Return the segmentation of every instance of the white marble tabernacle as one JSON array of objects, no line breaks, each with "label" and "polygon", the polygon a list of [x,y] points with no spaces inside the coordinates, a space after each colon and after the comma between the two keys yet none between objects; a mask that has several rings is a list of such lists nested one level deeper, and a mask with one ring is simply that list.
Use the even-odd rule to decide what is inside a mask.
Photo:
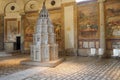
[{"label": "white marble tabernacle", "polygon": [[52,24],[50,19],[49,16],[48,12],[45,6],[45,2],[44,1],[43,6],[41,12],[40,12],[38,20],[35,29],[36,27],[35,32],[33,35],[33,44],[31,46],[31,57],[32,61],[37,61],[41,62],[52,61],[58,59],[58,44],[56,44],[56,41],[54,32],[54,28],[53,24]]}]

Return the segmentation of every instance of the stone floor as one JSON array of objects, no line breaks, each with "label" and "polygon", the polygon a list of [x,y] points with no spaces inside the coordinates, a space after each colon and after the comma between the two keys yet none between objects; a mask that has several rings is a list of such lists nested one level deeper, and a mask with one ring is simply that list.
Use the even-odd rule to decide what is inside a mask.
[{"label": "stone floor", "polygon": [[[56,67],[54,68],[45,68],[45,69],[41,71],[41,67],[35,68],[33,68],[33,66],[20,65],[20,61],[24,60],[27,58],[22,56],[20,57],[15,57],[17,56],[10,58],[0,58],[0,77],[8,76],[12,74],[10,73],[15,73],[21,71],[25,72],[25,70],[29,68],[29,73],[35,73],[31,75],[30,75],[23,79],[21,80],[120,80],[120,60],[114,59],[99,59],[91,57],[67,57],[65,61]],[[17,79],[6,79],[9,80],[20,80],[19,75],[18,75]],[[0,79],[2,80],[4,78]]]},{"label": "stone floor", "polygon": [[65,62],[64,62],[58,66],[54,68],[50,68],[42,72],[40,72],[32,76],[30,76],[23,80],[120,80],[120,60],[112,59],[101,59],[101,60],[96,58],[84,57],[70,57],[68,58],[67,58]]},{"label": "stone floor", "polygon": [[18,56],[4,57],[0,57],[0,77],[3,77],[11,74],[17,72],[27,69],[32,67],[33,66],[22,65],[19,63],[23,60],[26,60],[27,58],[27,56],[25,55],[21,55],[23,56]]}]

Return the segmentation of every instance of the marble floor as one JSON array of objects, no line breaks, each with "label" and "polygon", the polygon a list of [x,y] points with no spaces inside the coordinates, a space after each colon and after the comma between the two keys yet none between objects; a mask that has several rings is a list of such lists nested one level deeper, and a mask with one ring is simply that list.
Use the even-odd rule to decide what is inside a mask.
[{"label": "marble floor", "polygon": [[11,74],[17,72],[27,69],[33,67],[33,66],[22,65],[19,63],[23,60],[26,60],[28,58],[27,55],[22,55],[20,56],[16,55],[14,56],[4,57],[0,57],[0,77],[3,77]]},{"label": "marble floor", "polygon": [[[66,60],[62,63],[56,67],[54,68],[48,68],[42,71],[38,71],[34,74],[28,76],[21,80],[120,80],[120,60],[118,59],[101,59],[90,57],[66,57]],[[10,75],[12,71],[12,73],[30,68],[31,70],[32,72],[32,68],[30,67],[34,67],[33,66],[29,66],[21,65],[18,63],[22,60],[26,58],[20,57],[22,58],[18,57],[20,58],[15,58],[15,59],[15,63],[13,63],[14,61],[12,62],[13,64],[11,66],[7,67],[8,64],[11,63],[9,59],[7,59],[8,61],[7,60],[6,65],[4,68],[3,66],[5,66],[0,63],[0,76],[5,75],[3,76]],[[37,70],[41,69],[41,67],[39,68],[37,68]],[[11,79],[9,80],[14,80],[12,79]],[[19,80],[19,77],[18,78]]]}]

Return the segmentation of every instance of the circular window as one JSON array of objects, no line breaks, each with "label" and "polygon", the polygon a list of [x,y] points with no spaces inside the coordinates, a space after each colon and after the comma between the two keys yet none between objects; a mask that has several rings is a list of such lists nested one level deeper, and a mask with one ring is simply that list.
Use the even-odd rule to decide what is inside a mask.
[{"label": "circular window", "polygon": [[56,2],[53,0],[51,2],[52,7],[53,6],[54,6]]},{"label": "circular window", "polygon": [[15,10],[15,6],[11,6],[11,10]]}]

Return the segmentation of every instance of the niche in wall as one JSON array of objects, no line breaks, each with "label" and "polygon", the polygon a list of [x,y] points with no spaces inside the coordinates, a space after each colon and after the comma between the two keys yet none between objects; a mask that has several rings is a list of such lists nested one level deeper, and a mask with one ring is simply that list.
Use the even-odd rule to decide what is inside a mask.
[{"label": "niche in wall", "polygon": [[19,33],[20,35],[20,21],[16,21],[18,20],[15,18],[11,19],[13,18],[9,19],[5,19],[5,41],[8,42],[16,42],[16,37]]},{"label": "niche in wall", "polygon": [[15,46],[16,41],[16,37],[19,35],[20,37],[21,33],[21,17],[19,11],[20,10],[18,4],[15,3],[15,2],[11,2],[7,4],[5,8],[5,12],[3,13],[5,13],[4,20],[4,46],[5,50],[9,52],[13,52],[16,48],[16,44]]}]

